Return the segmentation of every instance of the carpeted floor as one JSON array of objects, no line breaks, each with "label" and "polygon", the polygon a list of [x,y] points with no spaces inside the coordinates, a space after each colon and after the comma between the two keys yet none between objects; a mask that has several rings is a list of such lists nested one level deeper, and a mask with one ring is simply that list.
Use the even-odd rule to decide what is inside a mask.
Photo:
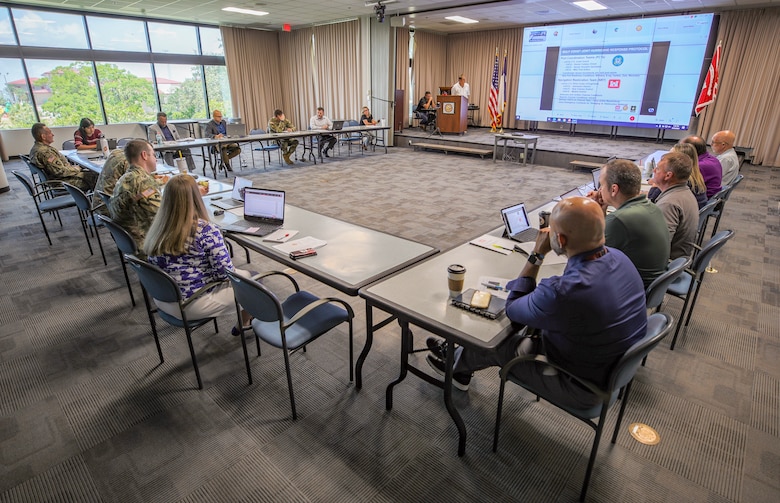
[{"label": "carpeted floor", "polygon": [[[18,159],[4,164],[13,191],[0,195],[0,501],[116,501],[127,502],[338,501],[373,502],[574,501],[579,493],[593,431],[519,389],[509,388],[499,453],[491,452],[498,383],[496,369],[478,372],[468,393],[455,392],[469,434],[465,457],[457,458],[457,432],[442,404],[441,391],[411,376],[396,388],[393,411],[384,410],[384,387],[398,374],[399,336],[396,323],[381,329],[364,368],[364,388],[358,393],[348,381],[346,329],[338,329],[291,357],[299,420],[291,421],[282,355],[268,346],[252,361],[255,383],[248,387],[239,341],[228,333],[234,318],[222,318],[218,335],[208,325],[196,331],[194,339],[205,390],[197,391],[183,331],[158,323],[166,362],[159,364],[137,281],[131,277],[139,305],[132,308],[111,237],[103,231],[108,267],[98,255],[90,256],[74,210],[63,212],[63,228],[47,216],[53,246],[47,244],[31,201],[10,170],[28,171]],[[617,444],[601,443],[588,501],[778,502],[780,497],[780,169],[744,165],[745,179],[728,202],[721,227],[738,232],[712,264],[719,272],[707,276],[690,328],[672,353],[664,342],[638,373]],[[343,155],[322,165],[268,166],[239,170],[258,186],[286,189],[289,203],[446,249],[500,225],[498,209],[521,200],[533,206],[589,180],[590,175],[555,167],[521,165],[391,147],[389,154]],[[304,289],[348,299],[356,311],[356,351],[365,339],[365,315],[363,303],[295,273]],[[661,444],[646,447],[633,440],[625,429],[632,422],[645,422],[660,431]],[[279,265],[253,253],[252,269],[278,269]],[[665,309],[674,316],[682,304],[672,299]],[[415,329],[418,347],[426,333]],[[617,409],[608,416],[610,433]],[[241,267],[246,260],[238,253],[235,262]]]}]

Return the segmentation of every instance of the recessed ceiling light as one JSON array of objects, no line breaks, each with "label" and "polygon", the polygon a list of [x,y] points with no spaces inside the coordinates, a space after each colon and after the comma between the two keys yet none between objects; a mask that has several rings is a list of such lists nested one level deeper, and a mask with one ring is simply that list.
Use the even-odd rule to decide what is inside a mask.
[{"label": "recessed ceiling light", "polygon": [[222,9],[223,11],[232,12],[250,15],[261,16],[270,14],[267,12],[249,9],[234,7],[227,7]]},{"label": "recessed ceiling light", "polygon": [[460,16],[448,16],[444,18],[446,19],[466,24],[469,24],[478,23],[478,20],[475,20],[468,18]]},{"label": "recessed ceiling light", "polygon": [[573,2],[573,4],[585,10],[589,11],[604,10],[608,8],[594,0],[583,0],[581,1],[577,1]]}]

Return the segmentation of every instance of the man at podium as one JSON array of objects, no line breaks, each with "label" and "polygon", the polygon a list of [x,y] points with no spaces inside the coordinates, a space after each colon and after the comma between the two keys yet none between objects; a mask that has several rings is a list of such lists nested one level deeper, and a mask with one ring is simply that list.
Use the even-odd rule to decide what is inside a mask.
[{"label": "man at podium", "polygon": [[470,87],[465,78],[465,74],[460,74],[458,81],[452,86],[451,91],[452,96],[465,96],[470,101]]}]

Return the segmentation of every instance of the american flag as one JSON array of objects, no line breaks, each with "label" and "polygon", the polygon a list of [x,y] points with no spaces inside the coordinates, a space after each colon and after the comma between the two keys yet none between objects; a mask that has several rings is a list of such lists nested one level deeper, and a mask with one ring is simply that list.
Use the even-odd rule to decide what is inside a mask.
[{"label": "american flag", "polygon": [[499,117],[498,105],[499,83],[499,74],[498,49],[497,47],[494,61],[488,107],[491,118],[492,129],[495,130]]},{"label": "american flag", "polygon": [[697,117],[704,109],[708,105],[714,102],[716,98],[718,90],[719,71],[721,52],[721,45],[720,42],[714,52],[711,63],[700,94],[695,107],[695,113]]}]

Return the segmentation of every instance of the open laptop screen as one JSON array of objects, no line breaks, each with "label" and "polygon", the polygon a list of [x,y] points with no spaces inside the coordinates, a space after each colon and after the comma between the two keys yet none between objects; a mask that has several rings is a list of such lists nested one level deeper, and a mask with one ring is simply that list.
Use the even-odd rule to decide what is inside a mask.
[{"label": "open laptop screen", "polygon": [[597,168],[593,170],[592,169],[592,173],[594,190],[599,190],[600,185],[599,178],[600,180],[600,175],[602,168]]},{"label": "open laptop screen", "polygon": [[236,176],[234,179],[233,189],[232,190],[231,197],[236,200],[240,201],[244,201],[244,189],[252,186],[252,180]]},{"label": "open laptop screen", "polygon": [[504,221],[508,235],[513,236],[531,227],[525,207],[523,203],[518,204],[502,209],[502,217]]},{"label": "open laptop screen", "polygon": [[257,220],[271,222],[283,222],[285,205],[285,192],[283,191],[247,187],[245,190],[244,205],[244,218],[247,220]]}]

